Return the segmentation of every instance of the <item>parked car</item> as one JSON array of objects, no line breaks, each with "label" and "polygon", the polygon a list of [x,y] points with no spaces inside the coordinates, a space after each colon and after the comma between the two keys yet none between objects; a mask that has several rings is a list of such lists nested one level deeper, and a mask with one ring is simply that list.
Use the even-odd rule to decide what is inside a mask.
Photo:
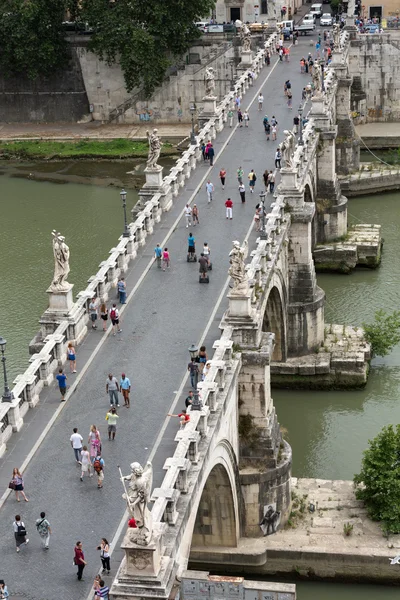
[{"label": "parked car", "polygon": [[326,14],[323,14],[320,20],[320,25],[323,26],[332,26],[333,24],[333,19],[331,14],[328,13],[324,13]]},{"label": "parked car", "polygon": [[364,33],[371,33],[369,34],[379,33],[380,29],[379,24],[369,24],[371,25],[366,25],[363,30]]},{"label": "parked car", "polygon": [[311,7],[310,13],[313,15],[315,14],[317,18],[319,18],[321,17],[323,12],[322,9],[322,4],[318,3],[317,4],[313,4]]},{"label": "parked car", "polygon": [[312,19],[315,23],[316,19],[316,15],[314,14],[308,13],[303,17],[303,21],[306,20],[307,20],[307,21]]},{"label": "parked car", "polygon": [[195,25],[202,33],[206,33],[207,32],[209,23],[207,22],[196,22]]}]

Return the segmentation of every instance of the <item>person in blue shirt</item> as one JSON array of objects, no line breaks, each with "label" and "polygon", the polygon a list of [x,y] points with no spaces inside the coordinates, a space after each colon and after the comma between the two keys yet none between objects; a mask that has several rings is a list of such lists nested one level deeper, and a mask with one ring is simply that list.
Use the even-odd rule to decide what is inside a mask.
[{"label": "person in blue shirt", "polygon": [[191,232],[190,234],[189,232],[188,241],[188,253],[191,254],[195,254],[195,239]]},{"label": "person in blue shirt", "polygon": [[61,394],[61,401],[64,401],[65,399],[66,390],[67,386],[66,382],[67,380],[67,376],[63,373],[63,369],[61,368],[60,367],[58,375],[56,377],[57,380],[59,385],[59,389]]},{"label": "person in blue shirt", "polygon": [[124,400],[124,406],[129,407],[130,407],[130,396],[129,396],[131,389],[131,383],[128,377],[126,377],[125,373],[122,373],[120,381],[120,389],[121,389]]},{"label": "person in blue shirt", "polygon": [[162,249],[160,246],[160,244],[157,244],[154,250],[156,262],[158,268],[161,268],[162,253]]}]

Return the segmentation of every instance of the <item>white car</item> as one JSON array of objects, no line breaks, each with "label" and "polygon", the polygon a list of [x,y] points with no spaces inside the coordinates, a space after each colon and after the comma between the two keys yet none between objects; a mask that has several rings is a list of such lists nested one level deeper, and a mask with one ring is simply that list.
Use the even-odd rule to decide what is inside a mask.
[{"label": "white car", "polygon": [[303,20],[307,20],[307,21],[312,19],[314,22],[314,24],[316,20],[316,16],[315,14],[307,13],[303,18]]},{"label": "white car", "polygon": [[331,14],[327,13],[325,14],[323,14],[320,20],[320,25],[323,26],[332,26],[333,24],[333,19]]}]

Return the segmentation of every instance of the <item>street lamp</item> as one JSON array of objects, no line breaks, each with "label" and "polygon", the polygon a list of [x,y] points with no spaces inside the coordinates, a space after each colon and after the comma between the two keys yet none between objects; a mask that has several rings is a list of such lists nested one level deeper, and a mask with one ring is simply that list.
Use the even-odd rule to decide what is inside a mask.
[{"label": "street lamp", "polygon": [[8,386],[7,378],[6,365],[5,348],[6,350],[6,339],[0,336],[0,349],[2,357],[1,360],[3,364],[4,384],[4,392],[2,398],[2,402],[11,402],[13,398],[12,394]]},{"label": "street lamp", "polygon": [[324,72],[324,62],[321,58],[319,63],[321,68],[321,89],[324,94],[325,91]]},{"label": "street lamp", "polygon": [[265,198],[266,194],[265,191],[263,191],[259,193],[261,208],[261,222],[260,235],[261,239],[265,239],[267,237],[266,233],[265,222]]},{"label": "street lamp", "polygon": [[303,144],[304,146],[303,135],[303,110],[304,110],[302,105],[300,105],[298,109],[299,117],[299,137],[298,144],[302,146]]},{"label": "street lamp", "polygon": [[[194,385],[194,396],[193,401],[191,407],[192,410],[200,411],[202,408],[201,402],[199,396],[199,392],[197,387],[198,383],[198,378],[199,372],[197,368],[195,372]],[[192,344],[188,350],[192,361],[194,361],[198,358],[199,350],[198,346]]]},{"label": "street lamp", "polygon": [[123,188],[120,193],[120,196],[122,201],[124,212],[124,228],[123,237],[130,237],[130,231],[127,223],[126,204],[126,198],[127,194],[125,190]]},{"label": "street lamp", "polygon": [[191,119],[192,127],[190,139],[190,144],[192,145],[196,145],[197,143],[194,128],[194,115],[196,111],[196,106],[194,103],[190,105]]},{"label": "street lamp", "polygon": [[234,61],[230,61],[226,64],[230,66],[231,73],[230,84],[230,91],[234,91],[235,90],[234,73]]}]

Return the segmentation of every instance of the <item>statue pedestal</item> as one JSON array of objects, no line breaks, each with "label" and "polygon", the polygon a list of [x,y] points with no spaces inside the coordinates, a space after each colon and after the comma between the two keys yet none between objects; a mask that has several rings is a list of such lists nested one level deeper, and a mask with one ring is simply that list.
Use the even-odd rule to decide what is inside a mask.
[{"label": "statue pedestal", "polygon": [[121,547],[125,552],[126,562],[125,572],[127,576],[157,577],[161,567],[161,535],[154,534],[152,541],[149,545],[145,546],[137,545],[132,539],[136,529],[128,528],[123,540]]},{"label": "statue pedestal", "polygon": [[146,202],[151,199],[154,194],[161,194],[161,207],[164,212],[169,210],[172,205],[172,198],[171,187],[163,182],[163,167],[158,166],[152,168],[146,167],[144,171],[146,178],[146,182],[139,192],[139,200],[132,210],[132,218],[135,219],[138,213],[143,209]]},{"label": "statue pedestal", "polygon": [[217,108],[216,105],[217,97],[213,96],[207,96],[203,98],[203,109],[198,117],[198,123],[200,130],[208,120],[212,118],[216,117],[216,112]]},{"label": "statue pedestal", "polygon": [[239,71],[240,70],[245,70],[252,66],[253,60],[253,53],[251,50],[245,51],[247,50],[242,50],[241,57],[241,61],[238,66]]},{"label": "statue pedestal", "polygon": [[280,170],[281,180],[279,187],[283,189],[297,190],[297,171],[292,170],[284,167]]},{"label": "statue pedestal", "polygon": [[323,93],[319,92],[317,94],[312,97],[311,101],[312,103],[311,114],[320,114],[324,112],[325,105]]},{"label": "statue pedestal", "polygon": [[234,292],[230,292],[227,296],[229,301],[229,311],[228,309],[229,318],[234,317],[245,318],[249,318],[252,316],[251,297],[251,292],[249,288],[242,293],[238,294]]},{"label": "statue pedestal", "polygon": [[331,65],[334,66],[342,65],[344,61],[343,51],[335,50],[334,51],[332,54],[332,60]]},{"label": "statue pedestal", "polygon": [[146,178],[146,182],[143,188],[150,188],[154,189],[155,188],[158,190],[162,185],[163,181],[163,177],[162,175],[163,171],[163,167],[159,166],[151,168],[146,167],[144,171]]},{"label": "statue pedestal", "polygon": [[59,312],[63,313],[67,315],[73,305],[73,297],[72,293],[73,285],[68,283],[64,290],[56,290],[50,287],[46,290],[46,293],[49,294],[49,306],[48,311],[53,312]]}]

